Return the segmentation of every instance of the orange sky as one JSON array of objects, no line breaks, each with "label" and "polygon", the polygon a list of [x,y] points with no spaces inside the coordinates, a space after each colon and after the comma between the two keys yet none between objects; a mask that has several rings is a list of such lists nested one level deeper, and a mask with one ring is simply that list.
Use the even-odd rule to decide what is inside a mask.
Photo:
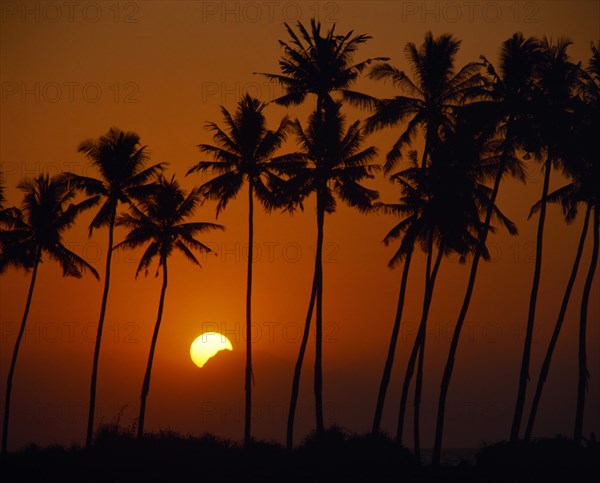
[{"label": "orange sky", "polygon": [[[458,63],[476,60],[481,53],[494,62],[501,42],[518,30],[528,35],[567,36],[575,42],[570,51],[574,59],[588,61],[590,41],[600,38],[600,3],[596,1],[370,2],[148,2],[1,2],[1,99],[0,158],[11,203],[21,201],[15,186],[25,176],[71,170],[79,174],[93,174],[76,150],[79,141],[105,133],[111,125],[139,133],[154,162],[168,162],[187,189],[202,181],[201,176],[182,177],[201,158],[195,145],[212,141],[203,127],[206,120],[220,121],[219,104],[233,109],[238,95],[248,92],[268,102],[282,91],[252,72],[277,72],[284,21],[308,20],[317,13],[327,27],[335,20],[341,33],[351,29],[375,37],[360,50],[357,59],[388,55],[401,70],[407,67],[402,50],[408,41],[420,43],[425,32],[452,33],[463,40]],[[204,238],[218,251],[198,269],[176,255],[170,261],[170,283],[155,361],[145,429],[167,428],[197,434],[207,431],[239,440],[243,430],[243,333],[245,284],[246,198],[242,193],[218,219],[228,230]],[[528,185],[508,182],[502,186],[498,203],[521,230],[517,238],[500,233],[489,238],[494,260],[480,268],[477,286],[462,339],[448,403],[447,445],[469,447],[509,436],[533,266],[536,219],[526,219],[541,190],[539,167],[530,165]],[[343,206],[325,221],[324,387],[326,420],[361,432],[369,429],[395,308],[401,270],[391,271],[385,266],[393,251],[380,243],[395,220],[387,216],[365,216]],[[41,269],[15,376],[10,445],[15,449],[31,441],[43,443],[83,441],[94,338],[102,286],[89,276],[81,280],[63,279],[58,266],[46,262]],[[259,247],[254,279],[255,367],[255,436],[283,440],[292,372],[309,295],[316,233],[313,203],[297,215],[257,213],[255,235]],[[116,254],[99,374],[97,422],[113,422],[122,407],[121,424],[128,425],[137,416],[139,392],[158,300],[160,279],[133,277],[140,252]],[[429,320],[422,425],[423,446],[431,445],[439,382],[451,332],[466,285],[467,268],[450,259],[441,266]],[[535,381],[572,262],[582,220],[565,227],[557,207],[549,208],[531,375]],[[579,276],[539,414],[536,435],[571,434],[574,416],[576,381],[576,325],[583,281]],[[412,267],[397,360],[384,417],[384,429],[394,432],[401,381],[421,310],[424,256],[417,256]],[[9,359],[26,297],[29,275],[12,271],[0,278],[0,374],[3,393]],[[596,275],[589,312],[589,350],[591,378],[585,432],[600,430],[600,415],[592,410],[600,401],[599,318],[598,279]],[[187,354],[191,341],[205,330],[222,330],[231,338],[235,352],[220,355],[199,370]],[[102,230],[87,238],[88,213],[66,237],[72,248],[102,271],[107,233]],[[299,435],[313,428],[311,344],[307,358],[298,413]],[[379,97],[395,93],[391,87],[361,79],[356,89]],[[385,130],[367,140],[385,154],[397,132]],[[383,201],[394,201],[399,193],[381,176],[369,183],[381,191]],[[196,213],[199,221],[215,221],[215,204],[207,203]],[[286,112],[304,121],[315,100]],[[267,112],[272,127],[287,110],[272,106]],[[348,109],[349,118],[364,118],[366,113]],[[588,268],[590,243],[580,266]],[[555,175],[551,185],[558,187],[562,181]]]}]

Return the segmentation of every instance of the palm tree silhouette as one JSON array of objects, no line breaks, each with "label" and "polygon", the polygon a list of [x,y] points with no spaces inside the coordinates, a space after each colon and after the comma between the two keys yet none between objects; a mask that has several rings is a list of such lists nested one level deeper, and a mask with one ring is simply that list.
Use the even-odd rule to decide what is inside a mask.
[{"label": "palm tree silhouette", "polygon": [[[368,163],[377,155],[377,149],[373,147],[360,149],[365,137],[358,120],[345,129],[345,118],[341,112],[341,101],[331,103],[331,108],[324,110],[321,120],[316,110],[309,118],[306,130],[297,119],[293,124],[299,142],[306,165],[294,168],[294,175],[288,182],[288,190],[302,200],[314,192],[316,196],[317,236],[313,295],[316,305],[316,348],[314,374],[314,386],[317,436],[321,436],[324,430],[322,388],[322,316],[323,282],[322,254],[324,235],[324,215],[334,213],[337,205],[336,196],[345,203],[364,212],[369,210],[378,193],[361,185],[361,181],[371,178],[380,166]],[[293,426],[299,388],[300,375],[312,317],[311,307],[306,322],[298,358],[295,368],[287,430],[287,447],[291,449],[293,445]]]},{"label": "palm tree silhouette", "polygon": [[[455,58],[461,42],[449,35],[443,35],[435,39],[429,31],[423,43],[418,49],[414,43],[408,43],[405,48],[407,58],[413,70],[415,81],[411,80],[404,72],[387,63],[375,65],[369,73],[369,77],[376,80],[390,81],[406,94],[387,99],[379,100],[374,103],[374,112],[366,121],[366,128],[368,132],[406,122],[407,126],[386,155],[385,172],[389,173],[403,156],[403,150],[413,143],[420,128],[425,131],[425,144],[420,166],[425,167],[428,163],[428,157],[434,143],[439,143],[445,132],[451,130],[454,123],[454,110],[480,95],[485,83],[479,72],[481,64],[471,62],[455,73]],[[372,434],[379,434],[384,405],[394,360],[403,303],[405,282],[401,282],[400,294],[389,346],[380,384],[372,428]],[[410,264],[410,256],[406,256],[402,280],[407,276]]]},{"label": "palm tree silhouette", "polygon": [[[370,96],[353,91],[349,89],[372,62],[389,60],[385,57],[369,58],[354,65],[353,59],[357,49],[372,37],[364,34],[354,35],[353,31],[339,35],[335,33],[335,24],[323,36],[320,23],[311,18],[310,31],[301,22],[297,23],[297,34],[286,22],[285,26],[291,41],[279,41],[285,52],[279,62],[281,74],[261,73],[266,77],[279,83],[285,90],[285,94],[272,101],[283,106],[292,106],[302,104],[308,94],[316,95],[315,120],[315,130],[323,124],[324,111],[328,109],[337,110],[332,95],[335,91],[340,93],[343,99],[361,107],[372,105],[375,100]],[[293,423],[300,381],[301,369],[308,339],[308,333],[316,299],[317,283],[317,271],[315,267],[304,331],[298,357],[295,365],[290,408],[288,415],[287,448],[291,449],[293,445]]]},{"label": "palm tree silhouette", "polygon": [[493,207],[496,201],[502,179],[507,173],[524,181],[525,175],[519,159],[515,155],[516,149],[523,143],[519,141],[520,127],[526,120],[527,104],[530,100],[535,78],[535,70],[540,60],[541,49],[540,42],[534,38],[526,38],[518,32],[502,44],[500,55],[500,69],[498,74],[492,64],[483,59],[493,80],[487,100],[474,104],[475,116],[471,122],[475,122],[484,129],[486,125],[490,127],[493,140],[497,145],[496,154],[499,164],[489,204],[486,211],[484,224],[471,266],[469,278],[462,306],[455,327],[441,383],[432,464],[437,467],[440,463],[447,393],[449,389],[461,332],[469,307],[475,284],[478,267],[485,245],[493,213]]},{"label": "palm tree silhouette", "polygon": [[95,345],[90,390],[90,401],[86,437],[86,447],[92,444],[93,438],[96,391],[100,349],[110,285],[110,273],[114,239],[114,227],[119,203],[129,203],[144,196],[154,188],[151,183],[162,170],[164,165],[160,163],[147,167],[148,155],[146,147],[141,145],[139,135],[133,132],[124,132],[112,126],[107,133],[96,140],[90,139],[84,141],[78,146],[78,151],[86,156],[94,167],[98,169],[100,175],[98,179],[69,173],[65,174],[69,180],[97,201],[105,200],[89,226],[90,237],[95,229],[108,227],[108,241],[105,270],[104,286]]},{"label": "palm tree silhouette", "polygon": [[[569,159],[565,159],[565,171],[573,178],[572,182],[548,195],[547,201],[560,204],[567,223],[573,223],[578,211],[578,205],[583,204],[587,206],[575,258],[552,335],[540,372],[526,428],[524,439],[530,440],[544,385],[549,372],[552,358],[563,324],[574,283],[576,279],[592,213],[597,211],[600,198],[598,191],[599,170],[593,140],[595,136],[594,126],[599,126],[598,105],[600,101],[600,55],[592,43],[592,56],[587,74],[582,72],[583,76],[579,97],[575,102],[575,122],[567,136]],[[582,308],[583,324],[580,323],[580,337],[583,341],[580,345],[580,374],[584,375],[582,385],[585,389],[585,381],[587,373],[585,347],[585,330],[587,310]],[[532,209],[532,213],[538,211],[541,204],[539,200]],[[581,440],[581,429],[578,436],[573,436],[577,443]],[[582,335],[581,330],[582,324],[584,328]],[[581,421],[582,417],[575,419]],[[591,272],[593,277],[594,267]]]},{"label": "palm tree silhouette", "polygon": [[592,255],[583,291],[580,314],[578,361],[578,385],[576,414],[574,428],[574,440],[576,444],[581,444],[583,429],[583,421],[588,380],[586,342],[587,318],[587,312],[593,279],[597,266],[600,241],[600,165],[595,140],[597,136],[597,127],[600,123],[600,43],[596,46],[592,43],[592,54],[587,71],[589,75],[588,80],[583,85],[583,98],[585,103],[581,106],[585,112],[582,123],[580,148],[582,149],[585,162],[583,166],[584,174],[580,177],[576,177],[587,181],[586,198],[589,204],[593,204],[594,214],[594,234]]},{"label": "palm tree silhouette", "polygon": [[154,259],[158,257],[158,266],[156,276],[162,267],[163,278],[157,317],[151,342],[146,370],[141,392],[141,400],[137,431],[138,438],[143,438],[146,402],[149,391],[153,359],[161,323],[168,280],[167,259],[178,249],[191,263],[201,266],[193,252],[211,252],[212,250],[195,238],[196,234],[215,229],[224,229],[223,225],[201,222],[184,222],[188,217],[192,215],[201,200],[201,195],[198,189],[193,189],[187,196],[173,176],[169,182],[161,175],[153,191],[130,207],[130,213],[119,215],[115,224],[131,229],[124,240],[116,245],[114,249],[124,248],[135,249],[148,244],[136,271],[136,278],[142,270],[147,277],[148,268]]},{"label": "palm tree silhouette", "polygon": [[233,115],[225,108],[221,106],[225,131],[213,122],[207,123],[207,129],[214,133],[213,139],[217,145],[202,144],[198,146],[201,152],[210,155],[215,161],[202,161],[188,171],[188,175],[195,172],[213,172],[218,175],[202,185],[199,191],[208,198],[218,200],[217,215],[225,208],[229,201],[236,197],[244,184],[248,182],[248,250],[246,312],[246,359],[245,382],[245,422],[244,441],[247,446],[251,443],[251,421],[253,372],[252,367],[251,305],[252,281],[254,197],[269,211],[277,206],[275,189],[282,184],[282,179],[278,176],[285,173],[289,162],[293,159],[293,155],[274,156],[286,138],[290,126],[287,116],[283,118],[275,131],[266,129],[266,120],[263,112],[265,104],[247,94],[238,103],[237,110]]},{"label": "palm tree silhouette", "polygon": [[9,258],[0,264],[2,271],[11,266],[33,270],[22,320],[13,351],[6,386],[2,441],[2,456],[7,455],[12,385],[17,359],[31,304],[39,266],[45,256],[61,265],[63,276],[81,277],[83,271],[88,270],[98,279],[98,273],[90,264],[67,248],[63,243],[63,233],[74,224],[78,215],[98,201],[90,198],[77,203],[72,202],[76,195],[76,188],[61,177],[51,177],[45,173],[33,179],[26,179],[17,186],[24,194],[21,211],[22,215],[5,233],[6,237],[2,237],[2,252],[0,256]]},{"label": "palm tree silhouette", "polygon": [[[442,257],[455,253],[459,255],[459,261],[464,262],[467,255],[476,249],[484,223],[480,219],[490,205],[492,190],[483,184],[490,176],[494,176],[500,167],[496,154],[496,144],[489,141],[487,134],[478,132],[479,126],[466,115],[458,113],[454,132],[448,134],[444,143],[431,146],[431,165],[425,168],[419,167],[415,151],[411,153],[412,167],[394,175],[392,179],[401,183],[404,195],[401,204],[393,210],[398,214],[406,213],[406,217],[390,233],[390,239],[397,238],[404,234],[400,250],[406,253],[417,240],[427,254],[426,275],[426,284],[421,321],[409,360],[402,391],[400,412],[398,422],[397,440],[401,441],[409,386],[416,365],[414,432],[415,454],[420,460],[420,446],[419,423],[426,327],[436,277]],[[512,233],[516,232],[515,226],[492,204],[493,215]],[[481,249],[483,258],[489,258],[489,254],[484,244]],[[436,246],[438,252],[434,263],[433,254]]]},{"label": "palm tree silhouette", "polygon": [[283,106],[294,106],[303,103],[308,94],[314,94],[316,98],[316,119],[322,119],[323,109],[333,105],[332,92],[339,92],[343,99],[358,105],[371,105],[375,100],[371,97],[349,89],[356,81],[362,72],[373,62],[389,60],[387,57],[376,57],[354,64],[353,57],[358,48],[373,37],[363,34],[356,34],[352,31],[342,34],[335,34],[335,23],[324,36],[321,32],[321,24],[314,19],[310,20],[310,31],[300,22],[296,23],[298,34],[286,23],[284,24],[291,40],[290,42],[279,41],[280,46],[284,48],[284,54],[279,62],[281,74],[260,73],[264,76],[279,83],[285,90],[284,95],[272,101]]},{"label": "palm tree silhouette", "polygon": [[536,251],[534,273],[529,304],[523,353],[516,402],[509,441],[513,442],[518,439],[524,409],[529,372],[536,305],[541,273],[544,224],[546,216],[546,209],[552,166],[561,166],[570,155],[565,148],[565,136],[573,122],[573,105],[576,91],[581,82],[582,72],[580,66],[570,61],[567,50],[571,42],[563,39],[554,44],[544,38],[543,45],[543,59],[538,67],[537,88],[532,102],[536,112],[532,120],[539,131],[538,143],[545,155],[543,165],[544,179],[539,208],[539,217],[536,240]]}]

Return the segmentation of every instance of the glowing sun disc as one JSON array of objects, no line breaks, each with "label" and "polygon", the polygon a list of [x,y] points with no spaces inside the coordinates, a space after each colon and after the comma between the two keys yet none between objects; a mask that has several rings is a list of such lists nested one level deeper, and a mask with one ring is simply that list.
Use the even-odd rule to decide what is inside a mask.
[{"label": "glowing sun disc", "polygon": [[207,361],[221,351],[226,350],[232,351],[233,347],[229,339],[225,336],[216,332],[206,332],[195,339],[191,345],[190,350],[190,355],[192,360],[197,366],[201,368],[205,365]]}]

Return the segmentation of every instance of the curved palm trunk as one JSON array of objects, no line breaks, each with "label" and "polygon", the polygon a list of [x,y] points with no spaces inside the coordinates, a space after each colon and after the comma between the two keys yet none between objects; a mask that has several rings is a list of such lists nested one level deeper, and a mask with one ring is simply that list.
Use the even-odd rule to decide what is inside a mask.
[{"label": "curved palm trunk", "polygon": [[564,295],[555,326],[540,372],[530,414],[528,420],[524,437],[525,441],[529,441],[532,433],[539,404],[542,394],[543,388],[549,372],[552,356],[558,340],[565,316],[570,298],[571,292],[575,282],[579,265],[583,251],[587,234],[591,212],[591,205],[588,205],[580,238],[576,255]]},{"label": "curved palm trunk", "polygon": [[518,391],[510,437],[510,442],[515,442],[518,438],[525,402],[527,384],[529,379],[529,370],[536,304],[541,272],[543,235],[550,176],[552,164],[552,157],[548,155],[546,162],[539,220],[538,225],[536,245],[536,255],[534,273],[530,298],[528,316],[522,361],[519,380]]},{"label": "curved palm trunk", "polygon": [[415,456],[419,464],[421,463],[420,444],[420,406],[422,389],[424,354],[425,350],[426,328],[430,306],[432,300],[435,281],[441,260],[443,255],[443,250],[439,250],[434,266],[433,271],[431,271],[431,262],[433,247],[431,244],[429,249],[430,253],[428,257],[427,284],[425,297],[422,317],[419,330],[419,357],[417,367],[417,373],[415,385],[414,404],[414,420],[413,429]]},{"label": "curved palm trunk", "polygon": [[310,328],[317,290],[317,263],[315,258],[315,268],[308,310],[299,352],[294,371],[290,404],[288,416],[286,442],[286,446],[289,451],[293,448],[293,436],[295,412],[297,404],[302,366],[309,336]]},{"label": "curved palm trunk", "polygon": [[90,404],[88,416],[88,420],[86,438],[86,447],[90,447],[93,440],[94,416],[95,411],[97,379],[99,358],[103,328],[106,311],[110,282],[110,272],[112,255],[114,238],[114,230],[115,214],[113,213],[109,226],[109,236],[107,252],[105,277],[105,281],[101,306],[100,316],[97,329],[97,333],[94,353],[90,391]]},{"label": "curved palm trunk", "polygon": [[375,436],[379,434],[386,395],[391,375],[401,322],[407,282],[412,253],[412,249],[407,255],[405,261],[401,281],[399,294],[396,313],[388,350],[388,354],[385,363],[379,389],[371,435]]},{"label": "curved palm trunk", "polygon": [[589,375],[587,368],[586,339],[587,321],[587,312],[592,284],[597,265],[599,248],[600,214],[597,207],[594,208],[594,239],[592,256],[583,292],[580,316],[578,366],[579,364],[578,378],[577,405],[573,439],[576,444],[580,444],[583,432],[583,423],[585,404],[585,399],[587,388],[587,382]]},{"label": "curved palm trunk", "polygon": [[154,354],[157,341],[163,313],[164,303],[168,280],[167,267],[167,261],[164,259],[163,270],[163,280],[159,303],[157,318],[152,338],[146,370],[141,393],[141,398],[140,411],[138,420],[137,437],[142,439],[144,432],[144,427],[146,404],[147,397],[149,392],[151,375]]},{"label": "curved palm trunk", "polygon": [[[415,364],[420,350],[421,334],[425,329],[425,326],[422,321],[427,319],[423,317],[427,305],[429,282],[430,281],[429,272],[427,269],[425,290],[423,306],[423,313],[422,317],[409,359],[403,383],[400,405],[396,438],[397,442],[402,443],[403,430],[409,389],[411,380],[414,373]],[[430,256],[428,253],[429,266],[431,266]],[[436,267],[440,267],[437,259],[436,261]],[[441,260],[441,255],[437,255],[440,262]],[[437,268],[434,267],[434,273],[437,273]]]},{"label": "curved palm trunk", "polygon": [[252,347],[251,326],[251,304],[252,282],[253,237],[253,185],[250,180],[249,187],[249,193],[248,232],[249,236],[248,255],[247,284],[246,307],[246,360],[245,383],[245,419],[244,442],[247,447],[251,442],[251,420],[252,398],[252,356],[251,351]]},{"label": "curved palm trunk", "polygon": [[315,364],[314,369],[314,386],[317,436],[321,436],[324,430],[323,406],[322,385],[322,310],[323,288],[322,257],[322,250],[324,234],[324,210],[321,205],[321,201],[318,198],[317,215],[317,226],[316,269],[317,294],[316,295],[316,320],[315,324],[316,334]]},{"label": "curved palm trunk", "polygon": [[502,177],[504,172],[504,159],[502,159],[500,167],[495,179],[493,188],[488,207],[487,207],[485,220],[480,240],[475,253],[471,267],[468,283],[463,302],[455,327],[442,379],[438,406],[436,428],[433,453],[432,458],[432,465],[439,466],[440,462],[445,415],[446,400],[454,366],[456,354],[461,332],[469,307],[475,284],[479,261],[483,253],[490,225],[494,207]]},{"label": "curved palm trunk", "polygon": [[10,414],[10,407],[12,384],[17,359],[29,312],[32,300],[41,254],[37,253],[36,260],[33,270],[24,312],[19,332],[14,347],[6,385],[5,404],[4,410],[3,425],[2,442],[1,453],[3,458],[7,456],[7,450]]}]

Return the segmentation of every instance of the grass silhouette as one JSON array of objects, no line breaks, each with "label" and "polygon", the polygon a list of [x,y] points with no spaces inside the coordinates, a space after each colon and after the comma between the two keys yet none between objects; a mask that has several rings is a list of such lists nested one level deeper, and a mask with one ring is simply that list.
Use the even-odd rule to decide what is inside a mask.
[{"label": "grass silhouette", "polygon": [[91,448],[29,445],[20,452],[12,453],[1,463],[0,472],[6,482],[34,481],[139,482],[145,481],[260,482],[368,481],[445,482],[587,481],[600,470],[600,446],[593,437],[582,447],[561,436],[514,444],[505,442],[485,446],[476,455],[476,464],[465,463],[437,468],[418,465],[412,453],[385,435],[374,436],[350,433],[337,426],[329,427],[320,438],[312,432],[292,452],[275,442],[253,440],[247,447],[240,443],[208,434],[198,437],[167,431],[147,434],[141,439],[135,437],[135,428],[122,429],[117,422],[99,427]]}]

